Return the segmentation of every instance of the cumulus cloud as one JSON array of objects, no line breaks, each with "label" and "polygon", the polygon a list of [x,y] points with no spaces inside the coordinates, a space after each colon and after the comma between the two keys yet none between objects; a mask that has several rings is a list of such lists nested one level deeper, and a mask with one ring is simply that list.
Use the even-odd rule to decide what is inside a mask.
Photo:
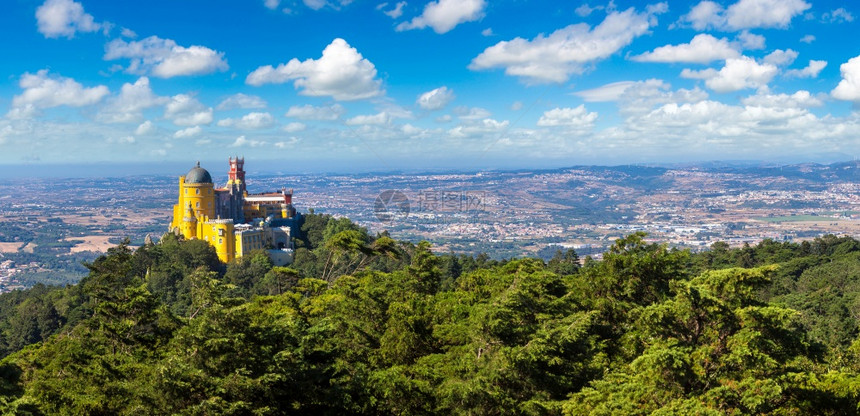
[{"label": "cumulus cloud", "polygon": [[809,34],[804,36],[800,39],[800,42],[808,44],[810,44],[816,40],[816,37],[813,35]]},{"label": "cumulus cloud", "polygon": [[279,7],[280,3],[280,0],[264,0],[263,2],[265,7],[271,10],[275,10]]},{"label": "cumulus cloud", "polygon": [[303,123],[299,122],[293,122],[289,123],[283,127],[283,131],[290,133],[293,133],[305,130],[307,126]]},{"label": "cumulus cloud", "polygon": [[860,55],[849,60],[840,66],[840,70],[842,79],[837,86],[831,92],[831,97],[841,100],[860,102]]},{"label": "cumulus cloud", "polygon": [[195,45],[188,47],[177,45],[175,41],[153,36],[137,41],[126,41],[122,39],[116,39],[110,42],[106,46],[105,60],[130,59],[130,64],[125,70],[130,73],[141,74],[149,74],[161,78],[169,78],[177,76],[198,75],[227,70],[228,66],[223,52],[219,52],[203,46]]},{"label": "cumulus cloud", "polygon": [[151,121],[147,120],[139,125],[136,129],[135,131],[135,135],[142,136],[142,135],[146,135],[154,131],[155,127]]},{"label": "cumulus cloud", "polygon": [[800,69],[794,69],[786,71],[785,75],[788,77],[803,78],[813,78],[817,77],[820,72],[827,66],[827,62],[820,60],[810,60],[808,65],[804,68]]},{"label": "cumulus cloud", "polygon": [[121,36],[129,38],[137,38],[137,33],[130,29],[126,28],[122,28],[120,34]]},{"label": "cumulus cloud", "polygon": [[382,125],[387,124],[391,121],[391,116],[385,112],[381,112],[373,115],[359,115],[346,120],[346,125]]},{"label": "cumulus cloud", "polygon": [[698,71],[686,69],[681,72],[681,77],[685,78],[705,80],[705,84],[708,88],[721,93],[735,91],[748,88],[757,88],[766,86],[778,72],[778,68],[774,64],[766,63],[760,64],[751,58],[744,56],[727,60],[724,67],[718,71],[712,68]]},{"label": "cumulus cloud", "polygon": [[416,102],[420,108],[427,110],[438,110],[443,108],[451,102],[455,98],[453,91],[444,86],[443,86],[421,94],[417,99]]},{"label": "cumulus cloud", "polygon": [[382,95],[381,80],[376,79],[377,71],[374,65],[343,39],[336,38],[323,51],[322,56],[319,60],[309,59],[303,61],[293,58],[287,63],[274,67],[270,65],[259,67],[246,77],[246,84],[259,86],[269,83],[279,84],[294,80],[294,85],[302,95],[315,96],[330,96],[337,100],[358,100]]},{"label": "cumulus cloud", "polygon": [[763,58],[763,62],[769,64],[780,67],[789,65],[794,62],[798,55],[798,53],[792,49],[782,50],[777,49]]},{"label": "cumulus cloud", "polygon": [[339,104],[332,104],[334,105],[316,107],[311,105],[297,106],[291,106],[284,116],[303,120],[332,121],[339,119],[347,110]]},{"label": "cumulus cloud", "polygon": [[103,108],[96,118],[101,121],[111,123],[122,123],[139,122],[143,117],[143,110],[167,103],[169,98],[156,95],[150,87],[149,79],[146,77],[141,77],[134,83],[125,83],[122,87],[119,95],[108,100]]},{"label": "cumulus cloud", "polygon": [[164,116],[176,125],[181,126],[208,125],[213,121],[213,108],[205,106],[192,96],[185,94],[179,94],[172,97],[165,107],[165,111]]},{"label": "cumulus cloud", "polygon": [[744,105],[748,107],[765,107],[792,108],[796,109],[800,108],[819,107],[824,103],[818,98],[814,96],[808,91],[800,90],[791,95],[787,94],[771,94],[763,93],[752,95],[741,100]]},{"label": "cumulus cloud", "polygon": [[667,7],[664,2],[654,6],[649,6],[647,12],[639,13],[632,8],[622,12],[611,12],[600,24],[593,28],[584,23],[571,25],[555,31],[548,36],[540,35],[531,40],[520,38],[500,42],[486,49],[470,62],[469,69],[478,70],[504,68],[507,75],[518,76],[531,83],[564,82],[573,74],[581,74],[592,64],[608,57],[631,43],[633,39],[648,32],[649,28],[657,23],[652,14],[665,11]]},{"label": "cumulus cloud", "polygon": [[676,45],[667,45],[659,47],[650,52],[648,52],[632,57],[631,60],[642,62],[651,62],[674,63],[680,62],[705,64],[717,60],[723,60],[740,56],[740,54],[725,38],[719,39],[707,34],[698,34],[689,43]]},{"label": "cumulus cloud", "polygon": [[247,139],[244,135],[238,137],[231,145],[231,147],[259,147],[268,144],[264,141],[252,140]]},{"label": "cumulus cloud", "polygon": [[19,79],[19,86],[23,89],[22,93],[13,97],[11,110],[6,116],[10,118],[26,118],[32,116],[40,109],[62,106],[81,107],[96,104],[109,94],[109,89],[103,85],[87,88],[73,79],[59,76],[51,76],[47,69],[39,71],[35,74],[26,73]]},{"label": "cumulus cloud", "polygon": [[[626,90],[641,81],[621,81],[611,83],[592,89],[574,92],[573,94],[582,98],[587,102],[606,102],[618,100]],[[658,80],[653,80],[655,81],[662,84],[662,81]]]},{"label": "cumulus cloud", "polygon": [[241,129],[261,129],[271,127],[274,123],[274,119],[271,114],[264,112],[252,112],[245,115],[239,119],[229,118],[218,121],[217,125],[224,127],[233,127]]},{"label": "cumulus cloud", "polygon": [[594,11],[603,9],[603,6],[598,6],[592,7],[585,3],[579,6],[574,10],[577,15],[581,17],[586,17],[590,15]]},{"label": "cumulus cloud", "polygon": [[241,93],[237,93],[226,98],[215,108],[218,110],[243,109],[259,109],[264,108],[268,105],[261,97],[253,95],[248,95]]},{"label": "cumulus cloud", "polygon": [[562,126],[577,129],[582,129],[591,128],[598,117],[597,112],[588,112],[583,104],[574,108],[557,108],[544,112],[537,123],[538,126],[549,127]]},{"label": "cumulus cloud", "polygon": [[100,30],[103,26],[102,24],[95,22],[93,16],[84,12],[83,6],[79,3],[71,0],[46,0],[42,5],[37,8],[36,13],[37,25],[38,31],[48,38],[54,38],[63,37],[72,38],[76,32],[94,32]]},{"label": "cumulus cloud", "polygon": [[422,14],[414,18],[410,21],[401,23],[396,27],[396,31],[401,31],[413,29],[423,29],[429,26],[438,34],[442,34],[448,32],[461,23],[475,21],[483,17],[486,6],[486,0],[439,0],[430,2],[426,5]]},{"label": "cumulus cloud", "polygon": [[510,124],[508,120],[500,121],[489,118],[458,126],[448,130],[448,134],[452,137],[457,138],[463,138],[482,135],[490,133],[497,133],[506,130]]},{"label": "cumulus cloud", "polygon": [[176,131],[173,136],[175,138],[186,138],[193,137],[198,135],[202,132],[202,128],[199,126],[191,127]]},{"label": "cumulus cloud", "polygon": [[698,88],[671,90],[670,84],[658,79],[650,79],[643,81],[624,81],[607,84],[597,88],[573,93],[588,102],[616,102],[622,114],[627,115],[646,113],[658,106],[670,103],[693,103],[708,99],[708,94]]},{"label": "cumulus cloud", "polygon": [[403,15],[403,7],[407,5],[407,1],[401,1],[396,3],[392,9],[388,10],[383,10],[388,4],[389,3],[384,3],[380,4],[377,8],[378,10],[382,10],[384,14],[392,18],[392,19],[396,19]]},{"label": "cumulus cloud", "polygon": [[757,28],[786,28],[794,17],[809,9],[811,5],[803,0],[740,0],[725,9],[718,3],[708,0],[704,0],[694,6],[688,14],[682,16],[681,21],[689,24],[696,30],[714,29],[725,30],[737,30]]},{"label": "cumulus cloud", "polygon": [[832,23],[836,23],[853,22],[854,18],[853,14],[848,11],[844,8],[840,7],[822,15],[822,20],[826,22]]},{"label": "cumulus cloud", "polygon": [[744,30],[736,36],[741,45],[744,49],[755,50],[764,49],[766,40],[764,36],[751,33],[747,30]]},{"label": "cumulus cloud", "polygon": [[453,112],[457,115],[459,119],[464,120],[476,120],[488,118],[492,115],[488,110],[482,108],[476,107],[469,108],[469,107],[462,106],[460,107],[456,107]]}]

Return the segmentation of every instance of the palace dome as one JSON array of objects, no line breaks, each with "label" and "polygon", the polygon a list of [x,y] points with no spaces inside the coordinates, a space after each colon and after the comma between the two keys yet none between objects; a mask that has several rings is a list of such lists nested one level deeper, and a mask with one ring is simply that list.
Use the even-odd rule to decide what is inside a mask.
[{"label": "palace dome", "polygon": [[185,183],[190,184],[195,184],[212,183],[212,179],[210,173],[205,169],[200,167],[200,163],[197,161],[197,165],[189,171],[185,178]]}]

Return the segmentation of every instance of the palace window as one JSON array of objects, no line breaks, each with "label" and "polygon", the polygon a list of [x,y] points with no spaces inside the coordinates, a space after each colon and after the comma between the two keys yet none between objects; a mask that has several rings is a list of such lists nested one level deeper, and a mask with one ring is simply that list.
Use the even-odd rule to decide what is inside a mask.
[{"label": "palace window", "polygon": [[199,194],[200,192],[198,191],[200,191],[198,187],[196,190],[195,188],[196,194],[200,195]]}]

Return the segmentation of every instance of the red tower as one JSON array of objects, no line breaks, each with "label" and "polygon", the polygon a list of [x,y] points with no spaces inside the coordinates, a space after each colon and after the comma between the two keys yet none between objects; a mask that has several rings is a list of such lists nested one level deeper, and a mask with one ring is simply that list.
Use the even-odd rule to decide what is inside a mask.
[{"label": "red tower", "polygon": [[239,185],[239,191],[244,194],[246,191],[245,176],[245,172],[243,169],[244,162],[244,158],[239,158],[238,156],[235,158],[229,158],[230,169],[228,174],[229,178],[229,183],[235,183]]}]

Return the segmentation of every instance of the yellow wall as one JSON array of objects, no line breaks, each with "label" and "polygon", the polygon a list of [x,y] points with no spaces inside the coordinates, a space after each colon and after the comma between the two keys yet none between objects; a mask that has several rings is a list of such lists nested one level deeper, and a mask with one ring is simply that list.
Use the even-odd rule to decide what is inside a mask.
[{"label": "yellow wall", "polygon": [[265,235],[263,229],[257,229],[253,230],[249,230],[236,233],[236,256],[239,257],[248,255],[252,250],[265,248]]},{"label": "yellow wall", "polygon": [[198,222],[197,227],[197,236],[215,247],[216,251],[220,260],[225,263],[232,261],[236,256],[236,247],[234,231],[234,226],[231,220],[212,220]]},{"label": "yellow wall", "polygon": [[180,195],[183,205],[183,209],[190,204],[198,218],[204,217],[215,218],[215,198],[213,188],[213,184],[209,183],[191,183],[193,184],[184,183]]}]

